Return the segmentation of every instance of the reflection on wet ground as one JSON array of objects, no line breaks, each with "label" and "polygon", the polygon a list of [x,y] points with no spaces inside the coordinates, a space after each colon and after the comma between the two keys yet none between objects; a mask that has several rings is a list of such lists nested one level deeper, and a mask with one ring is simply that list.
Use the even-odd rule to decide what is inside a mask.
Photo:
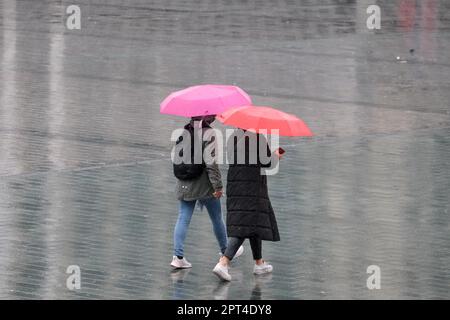
[{"label": "reflection on wet ground", "polygon": [[[449,298],[450,265],[449,216],[450,162],[450,59],[450,2],[442,0],[367,1],[363,0],[279,1],[165,1],[123,0],[77,1],[82,11],[82,30],[67,30],[64,26],[68,1],[2,0],[0,10],[0,298],[75,298],[212,299]],[[252,95],[255,104],[275,106],[304,118],[316,135],[313,139],[282,139],[282,143],[287,152],[279,174],[269,179],[271,197],[279,222],[282,242],[265,244],[264,255],[276,268],[270,277],[253,277],[250,250],[232,267],[233,283],[219,283],[211,271],[219,255],[206,213],[198,211],[194,216],[186,246],[187,256],[194,266],[192,270],[173,272],[168,268],[171,259],[172,231],[177,215],[177,204],[173,194],[174,182],[170,162],[170,132],[183,124],[183,119],[159,115],[159,102],[171,91],[196,83],[227,83],[240,85]],[[377,3],[382,11],[382,30],[371,31],[366,28],[367,6]],[[81,266],[81,290],[69,291],[66,287],[67,265]],[[367,266],[378,265],[381,269],[381,290],[367,290]]]}]

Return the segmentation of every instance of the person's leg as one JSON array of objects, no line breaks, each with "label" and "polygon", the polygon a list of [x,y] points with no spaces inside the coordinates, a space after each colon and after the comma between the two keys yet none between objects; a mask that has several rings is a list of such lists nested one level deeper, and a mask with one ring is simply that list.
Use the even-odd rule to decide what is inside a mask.
[{"label": "person's leg", "polygon": [[223,264],[227,264],[232,260],[239,248],[243,243],[245,240],[245,238],[230,237],[228,240],[228,245],[223,256],[220,261]]},{"label": "person's leg", "polygon": [[180,200],[179,209],[179,215],[174,231],[174,255],[180,259],[184,257],[184,243],[187,233],[188,228],[192,217],[196,202],[197,201],[188,201]]},{"label": "person's leg", "polygon": [[271,273],[273,270],[273,266],[265,262],[262,258],[262,241],[260,237],[257,236],[255,237],[250,238],[250,243],[254,261],[255,259],[254,271],[253,269],[254,274],[260,275],[262,274]]},{"label": "person's leg", "polygon": [[227,247],[227,239],[226,228],[223,220],[221,208],[220,199],[216,198],[212,198],[210,199],[202,200],[202,202],[206,207],[211,221],[213,226],[213,230],[219,245],[221,253],[224,253]]},{"label": "person's leg", "polygon": [[242,244],[246,238],[240,238],[230,237],[228,240],[228,246],[224,254],[214,268],[213,271],[220,279],[227,281],[231,281],[232,277],[229,273],[229,264],[231,260],[235,255],[237,251]]},{"label": "person's leg", "polygon": [[262,241],[260,237],[257,236],[249,238],[253,257],[253,260],[254,258],[256,264],[258,264],[258,265],[263,263],[262,256]]}]

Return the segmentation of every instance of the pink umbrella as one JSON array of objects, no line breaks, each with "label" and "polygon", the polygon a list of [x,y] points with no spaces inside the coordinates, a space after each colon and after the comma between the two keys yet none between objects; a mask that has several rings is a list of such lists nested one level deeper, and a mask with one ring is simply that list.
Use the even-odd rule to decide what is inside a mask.
[{"label": "pink umbrella", "polygon": [[170,94],[160,105],[160,112],[164,114],[169,114],[187,117],[210,115],[214,115],[219,114],[231,108],[248,105],[252,103],[249,95],[240,88],[236,86],[224,85],[200,85],[187,88]]}]

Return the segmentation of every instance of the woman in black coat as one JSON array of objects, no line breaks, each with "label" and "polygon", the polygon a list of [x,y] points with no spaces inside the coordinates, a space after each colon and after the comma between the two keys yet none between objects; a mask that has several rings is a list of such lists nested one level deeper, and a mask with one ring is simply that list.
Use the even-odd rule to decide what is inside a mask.
[{"label": "woman in black coat", "polygon": [[[273,167],[280,157],[279,148],[273,157],[264,135],[247,132],[232,140],[233,148],[231,163],[228,171],[226,192],[227,196],[227,219],[228,247],[213,271],[221,279],[230,281],[231,277],[228,272],[229,263],[245,239],[249,239],[255,264],[254,269],[254,274],[262,274],[272,272],[273,267],[262,259],[262,240],[275,241],[280,240],[277,224],[272,206],[269,198],[267,184],[267,176],[262,171],[266,168]],[[265,151],[267,156],[263,159],[259,156]],[[252,145],[252,138],[256,143]]]}]

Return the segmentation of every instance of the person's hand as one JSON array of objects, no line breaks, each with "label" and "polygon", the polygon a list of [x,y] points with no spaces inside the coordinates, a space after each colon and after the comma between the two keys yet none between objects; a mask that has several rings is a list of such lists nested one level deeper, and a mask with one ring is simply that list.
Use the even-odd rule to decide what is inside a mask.
[{"label": "person's hand", "polygon": [[215,198],[219,198],[223,195],[223,191],[221,190],[216,190],[213,194],[213,195]]},{"label": "person's hand", "polygon": [[277,158],[281,159],[285,152],[285,150],[281,148],[278,148],[275,152],[275,154],[279,157]]}]

